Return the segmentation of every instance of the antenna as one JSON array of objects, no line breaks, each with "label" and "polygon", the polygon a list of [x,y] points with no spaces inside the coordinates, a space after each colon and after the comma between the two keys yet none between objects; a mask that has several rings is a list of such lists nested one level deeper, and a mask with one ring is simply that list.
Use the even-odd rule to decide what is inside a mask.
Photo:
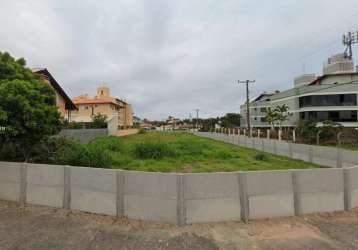
[{"label": "antenna", "polygon": [[343,45],[347,46],[344,53],[346,58],[352,59],[353,55],[352,49],[352,45],[358,43],[358,31],[356,32],[348,32],[348,33],[343,35],[343,40],[342,38]]}]

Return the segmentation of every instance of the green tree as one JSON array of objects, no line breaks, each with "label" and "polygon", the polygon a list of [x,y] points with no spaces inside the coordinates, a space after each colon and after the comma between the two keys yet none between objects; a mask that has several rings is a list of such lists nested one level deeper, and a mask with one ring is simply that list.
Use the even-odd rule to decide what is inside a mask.
[{"label": "green tree", "polygon": [[275,108],[274,112],[276,112],[276,119],[278,123],[280,130],[281,128],[283,123],[289,119],[289,117],[293,114],[289,113],[289,108],[288,106],[284,104],[285,105],[280,105]]},{"label": "green tree", "polygon": [[0,132],[0,142],[3,147],[7,147],[8,145],[21,152],[23,160],[27,161],[31,153],[31,147],[59,131],[61,125],[60,116],[56,104],[55,94],[52,88],[46,84],[38,77],[32,73],[29,69],[25,67],[26,63],[24,59],[16,60],[7,53],[0,53]]},{"label": "green tree", "polygon": [[265,119],[271,126],[272,131],[274,129],[277,124],[280,130],[281,128],[283,123],[288,120],[291,115],[293,115],[289,112],[289,108],[288,106],[284,104],[285,105],[280,105],[275,107],[275,109],[269,109],[266,113]]},{"label": "green tree", "polygon": [[227,128],[231,128],[240,126],[240,123],[241,115],[237,113],[227,113],[226,115],[220,118],[221,127],[222,126]]},{"label": "green tree", "polygon": [[92,119],[91,128],[105,128],[107,125],[107,117],[108,119],[107,115],[99,113],[98,113],[94,115],[93,114]]}]

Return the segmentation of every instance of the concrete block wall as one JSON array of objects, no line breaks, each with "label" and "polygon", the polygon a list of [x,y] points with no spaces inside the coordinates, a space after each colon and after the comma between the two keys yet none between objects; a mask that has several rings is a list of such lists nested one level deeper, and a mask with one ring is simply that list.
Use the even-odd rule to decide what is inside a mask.
[{"label": "concrete block wall", "polygon": [[182,226],[193,223],[224,221],[232,221],[257,219],[288,216],[319,212],[325,212],[349,210],[354,207],[358,207],[358,167],[302,170],[267,171],[220,173],[182,174],[178,173],[153,173],[65,166],[0,162],[0,199],[32,204],[51,206],[121,217],[123,216],[134,219],[157,221],[175,224]]},{"label": "concrete block wall", "polygon": [[110,134],[107,128],[101,128],[99,129],[62,129],[59,134],[61,136],[74,139],[79,141],[83,143],[87,143],[92,140],[96,138],[108,136]]}]

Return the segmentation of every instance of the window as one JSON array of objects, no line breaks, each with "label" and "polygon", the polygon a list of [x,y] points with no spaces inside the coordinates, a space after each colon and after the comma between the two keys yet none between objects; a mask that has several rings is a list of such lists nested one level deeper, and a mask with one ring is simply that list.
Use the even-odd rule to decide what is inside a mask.
[{"label": "window", "polygon": [[266,117],[261,117],[261,122],[267,122],[267,121]]},{"label": "window", "polygon": [[267,112],[267,108],[265,107],[263,107],[259,110],[263,113],[266,113]]},{"label": "window", "polygon": [[348,110],[350,111],[317,111],[301,112],[300,115],[300,119],[303,120],[309,120],[316,121],[320,122],[330,120],[336,122],[356,122],[357,120],[357,111],[352,111]]},{"label": "window", "polygon": [[322,95],[304,96],[299,98],[299,106],[300,108],[317,106],[356,106],[357,104],[357,95],[355,94],[341,94],[339,95]]},{"label": "window", "polygon": [[84,109],[86,110],[90,107],[87,106],[85,106]]}]

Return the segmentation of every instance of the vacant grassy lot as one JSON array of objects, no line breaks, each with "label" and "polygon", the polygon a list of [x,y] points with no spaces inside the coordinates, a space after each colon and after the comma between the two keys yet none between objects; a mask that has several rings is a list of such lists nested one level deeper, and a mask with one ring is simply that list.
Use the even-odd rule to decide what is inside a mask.
[{"label": "vacant grassy lot", "polygon": [[188,133],[152,132],[120,138],[114,137],[101,138],[91,142],[87,147],[97,148],[103,154],[108,155],[105,158],[112,168],[118,168],[130,170],[169,172],[209,172],[249,170],[295,169],[304,168],[316,168],[320,166],[301,161],[293,160],[285,157],[281,157],[216,141],[195,136]]}]

